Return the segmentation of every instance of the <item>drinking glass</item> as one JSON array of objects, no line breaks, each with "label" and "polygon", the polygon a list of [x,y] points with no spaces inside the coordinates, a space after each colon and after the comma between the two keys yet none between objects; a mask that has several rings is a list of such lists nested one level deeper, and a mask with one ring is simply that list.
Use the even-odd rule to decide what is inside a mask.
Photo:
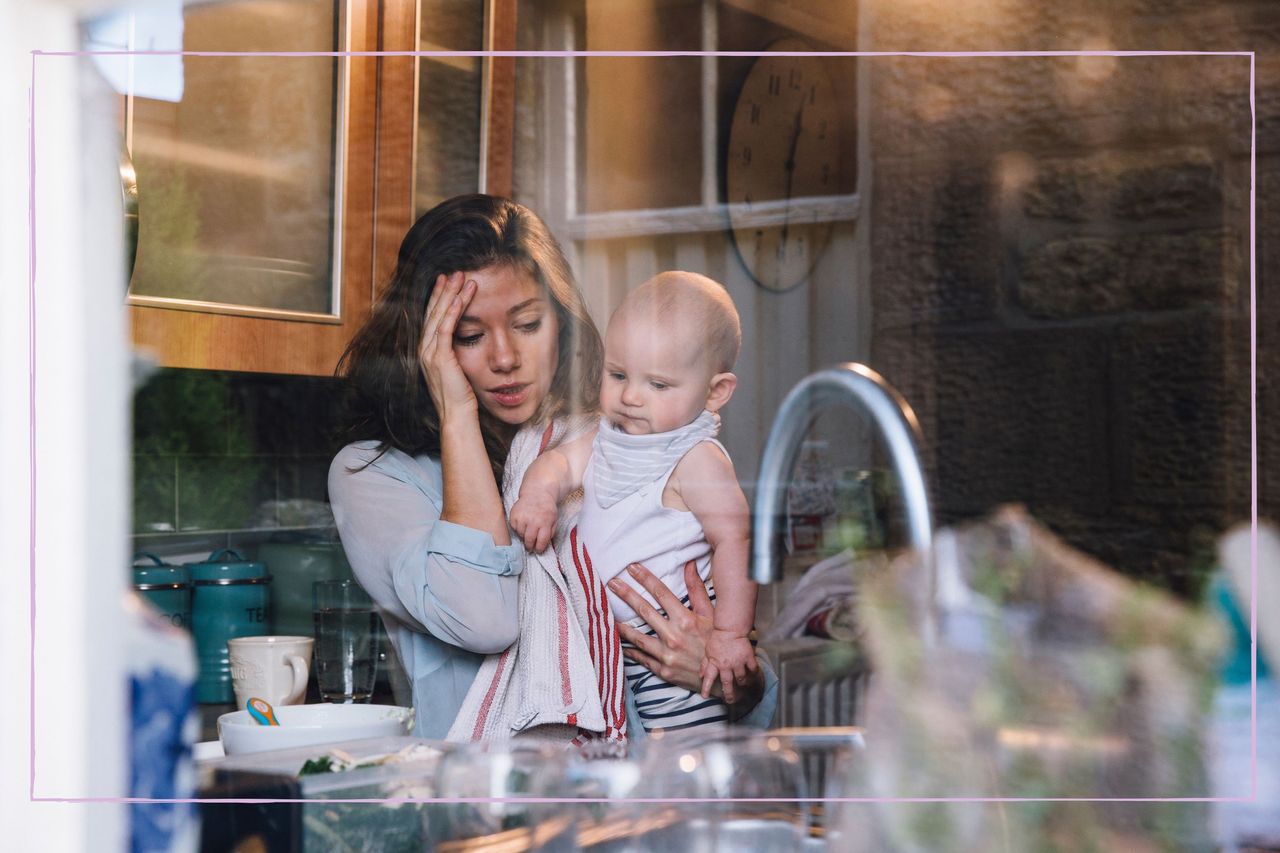
[{"label": "drinking glass", "polygon": [[737,851],[793,851],[801,848],[808,834],[809,814],[803,802],[807,795],[801,760],[785,739],[754,730],[709,727],[650,738],[637,796],[686,800],[660,805],[661,817],[674,816],[676,823],[645,838],[645,849]]},{"label": "drinking glass", "polygon": [[568,750],[567,766],[556,780],[556,787],[550,796],[572,798],[579,801],[571,804],[576,848],[594,853],[647,853],[654,848],[646,837],[648,825],[640,823],[652,810],[647,804],[630,802],[628,798],[635,796],[641,781],[642,767],[639,759],[625,756],[625,749],[613,743],[601,741],[589,741],[575,750]]},{"label": "drinking glass", "polygon": [[371,700],[377,673],[378,645],[377,641],[378,615],[370,598],[354,580],[317,581],[313,585],[313,615],[315,628],[314,667],[321,701],[336,703],[367,703]]},{"label": "drinking glass", "polygon": [[437,766],[435,787],[439,800],[433,803],[425,829],[429,848],[465,850],[523,850],[551,853],[576,850],[572,804],[544,801],[563,797],[562,785],[567,757],[565,747],[516,741],[463,744],[444,755]]}]

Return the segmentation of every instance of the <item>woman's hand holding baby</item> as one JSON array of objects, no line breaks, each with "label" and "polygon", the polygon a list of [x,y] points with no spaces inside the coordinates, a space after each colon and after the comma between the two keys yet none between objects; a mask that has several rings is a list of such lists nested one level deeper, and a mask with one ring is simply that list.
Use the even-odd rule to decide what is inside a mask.
[{"label": "woman's hand holding baby", "polygon": [[441,423],[460,412],[478,412],[478,403],[471,385],[461,368],[453,349],[454,335],[459,318],[476,293],[477,285],[474,280],[466,281],[464,273],[457,272],[439,276],[428,301],[421,342],[419,348],[419,362],[430,394],[440,417]]},{"label": "woman's hand holding baby", "polygon": [[[689,594],[689,607],[685,606],[661,580],[638,564],[627,567],[631,576],[652,595],[665,612],[665,616],[652,607],[638,591],[616,577],[608,586],[654,629],[656,637],[624,623],[618,623],[617,627],[623,640],[636,648],[623,650],[625,656],[644,665],[664,681],[695,691],[700,690],[702,662],[705,658],[706,644],[713,631],[714,607],[692,561],[685,566],[685,579]],[[763,694],[764,678],[754,665],[748,678],[733,691],[733,702],[725,695],[726,702],[738,706],[734,713],[743,713],[753,708]],[[710,689],[714,696],[733,682],[725,682]]]}]

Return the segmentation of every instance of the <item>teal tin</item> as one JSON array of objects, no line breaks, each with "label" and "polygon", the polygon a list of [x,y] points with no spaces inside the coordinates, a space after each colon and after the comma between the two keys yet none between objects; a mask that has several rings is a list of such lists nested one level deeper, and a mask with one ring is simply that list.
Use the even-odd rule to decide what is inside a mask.
[{"label": "teal tin", "polygon": [[270,603],[270,576],[264,563],[246,560],[233,550],[225,549],[212,554],[206,561],[188,564],[193,587],[191,620],[199,664],[199,676],[196,688],[196,702],[207,704],[235,703],[227,641],[233,638],[268,634]]},{"label": "teal tin", "polygon": [[[133,578],[133,587],[146,600],[168,621],[177,628],[190,629],[192,589],[190,571],[187,567],[167,564],[153,553],[141,552],[134,555],[132,568]],[[137,565],[142,560],[151,560],[151,565]]]}]

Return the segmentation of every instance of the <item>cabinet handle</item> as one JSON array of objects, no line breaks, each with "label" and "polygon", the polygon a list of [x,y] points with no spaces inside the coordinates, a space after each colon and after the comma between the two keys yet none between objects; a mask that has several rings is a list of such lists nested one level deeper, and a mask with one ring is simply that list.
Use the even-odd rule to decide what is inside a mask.
[{"label": "cabinet handle", "polygon": [[121,182],[126,264],[126,292],[128,292],[136,262],[139,230],[139,196],[136,172],[129,150],[122,146],[119,173]]}]

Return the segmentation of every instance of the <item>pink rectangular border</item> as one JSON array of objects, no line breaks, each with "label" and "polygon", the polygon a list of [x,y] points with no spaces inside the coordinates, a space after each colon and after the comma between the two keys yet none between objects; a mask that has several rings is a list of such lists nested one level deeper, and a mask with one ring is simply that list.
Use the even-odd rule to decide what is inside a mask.
[{"label": "pink rectangular border", "polygon": [[30,735],[29,802],[94,803],[236,803],[311,802],[307,800],[160,799],[89,797],[35,797],[35,745],[36,489],[36,255],[35,146],[36,58],[105,55],[169,56],[354,57],[415,56],[546,58],[605,57],[758,57],[766,55],[813,57],[939,57],[961,58],[1105,56],[1118,57],[1161,56],[1248,56],[1250,63],[1249,103],[1251,116],[1249,238],[1251,502],[1250,526],[1251,756],[1250,797],[1136,798],[1016,798],[986,797],[739,799],[629,799],[609,800],[566,798],[458,798],[325,800],[334,803],[491,803],[495,802],[554,803],[640,802],[644,803],[731,802],[927,803],[932,802],[997,803],[1036,802],[1254,802],[1257,798],[1257,543],[1258,528],[1257,431],[1256,190],[1257,113],[1256,108],[1256,51],[1108,50],[1082,51],[547,51],[331,51],[300,52],[175,51],[33,51],[29,92],[29,360],[30,638]]}]

